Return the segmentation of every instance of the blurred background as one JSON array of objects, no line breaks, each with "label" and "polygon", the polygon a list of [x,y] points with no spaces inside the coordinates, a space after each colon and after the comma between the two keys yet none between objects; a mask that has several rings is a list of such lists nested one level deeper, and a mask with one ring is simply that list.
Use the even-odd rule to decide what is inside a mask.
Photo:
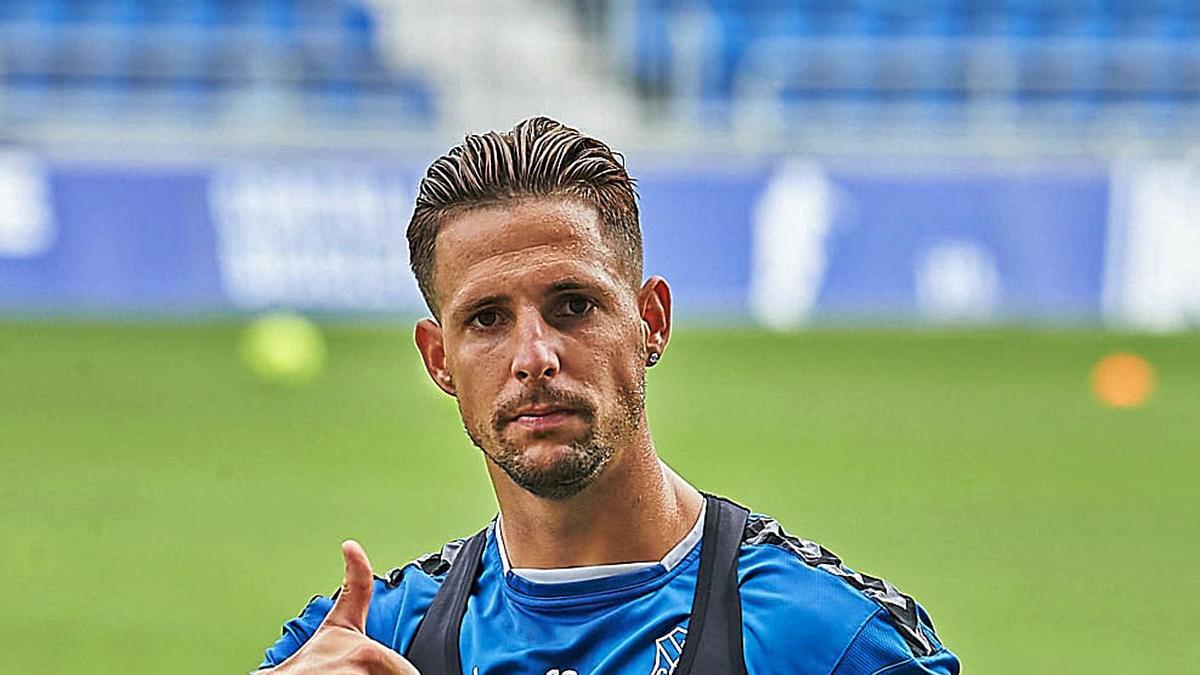
[{"label": "blurred background", "polygon": [[0,670],[15,672],[247,672],[313,593],[329,593],[341,582],[340,540],[359,537],[380,573],[478,529],[496,510],[479,457],[462,433],[454,404],[427,382],[409,334],[423,307],[409,271],[404,231],[424,167],[467,133],[509,128],[522,117],[546,113],[610,142],[639,180],[648,270],[672,281],[678,326],[663,364],[649,374],[650,413],[660,454],[700,487],[740,499],[920,599],[970,674],[1192,672],[1200,657],[1192,632],[1200,617],[1200,581],[1190,570],[1200,546],[1200,58],[1200,3],[1190,0],[574,0],[361,0],[0,0],[0,598]]}]

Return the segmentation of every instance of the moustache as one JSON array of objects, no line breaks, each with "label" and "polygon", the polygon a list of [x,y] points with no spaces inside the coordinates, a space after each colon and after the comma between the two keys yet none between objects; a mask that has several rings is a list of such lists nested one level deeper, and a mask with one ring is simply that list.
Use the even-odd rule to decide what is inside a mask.
[{"label": "moustache", "polygon": [[583,417],[586,422],[591,423],[594,418],[594,405],[584,396],[570,392],[546,387],[542,387],[535,390],[525,392],[506,400],[498,405],[492,419],[494,429],[500,431],[512,420],[518,415],[521,409],[530,406],[554,405],[569,409]]}]

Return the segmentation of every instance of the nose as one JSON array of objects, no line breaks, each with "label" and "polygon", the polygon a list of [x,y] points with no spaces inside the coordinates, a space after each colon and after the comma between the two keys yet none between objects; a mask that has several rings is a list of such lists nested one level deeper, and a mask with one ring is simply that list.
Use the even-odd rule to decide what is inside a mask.
[{"label": "nose", "polygon": [[539,380],[550,380],[561,370],[557,347],[554,342],[553,329],[547,325],[539,312],[531,311],[523,314],[518,320],[517,328],[514,334],[516,345],[511,368],[513,377],[524,384],[530,384]]}]

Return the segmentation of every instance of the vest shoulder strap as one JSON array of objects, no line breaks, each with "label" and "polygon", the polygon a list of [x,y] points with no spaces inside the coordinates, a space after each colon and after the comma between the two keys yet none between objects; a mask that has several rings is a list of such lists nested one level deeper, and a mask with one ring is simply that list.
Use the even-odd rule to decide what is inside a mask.
[{"label": "vest shoulder strap", "polygon": [[747,509],[721,498],[706,494],[706,513],[697,582],[685,644],[675,671],[679,675],[746,675],[743,646],[741,605],[738,587],[738,557],[749,513]]},{"label": "vest shoulder strap", "polygon": [[442,584],[419,626],[406,657],[424,675],[460,675],[462,671],[459,649],[459,636],[469,597],[480,566],[487,533],[486,527],[466,541],[449,570]]}]

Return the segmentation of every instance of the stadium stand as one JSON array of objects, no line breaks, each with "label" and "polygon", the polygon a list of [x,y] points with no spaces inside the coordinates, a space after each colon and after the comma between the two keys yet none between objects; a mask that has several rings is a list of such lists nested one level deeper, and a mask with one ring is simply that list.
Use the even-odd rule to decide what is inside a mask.
[{"label": "stadium stand", "polygon": [[[783,127],[817,119],[887,123],[908,120],[925,126],[1009,118],[1009,123],[1080,129],[1115,117],[1145,133],[1169,132],[1197,115],[1200,85],[1200,4],[1189,0],[918,0],[710,0],[703,2],[636,0],[628,20],[613,27],[630,47],[622,60],[643,98],[689,102],[698,122],[717,128],[747,117],[756,126],[773,117]],[[580,15],[595,16],[594,2],[586,2]]]},{"label": "stadium stand", "polygon": [[389,126],[425,128],[435,119],[436,97],[432,85],[420,75],[384,61],[375,43],[375,21],[369,6],[342,0],[2,0],[0,10],[0,119],[10,122],[51,117],[66,120],[159,117],[203,123],[216,115],[260,112],[264,116],[294,116],[327,124],[366,124],[384,119]]},{"label": "stadium stand", "polygon": [[34,132],[47,124],[102,140],[113,125],[137,128],[148,121],[197,133],[201,141],[239,130],[242,143],[264,130],[279,131],[275,143],[308,138],[310,130],[343,130],[371,148],[395,138],[410,146],[424,142],[430,132],[456,136],[463,129],[499,128],[534,113],[555,115],[620,143],[639,147],[836,152],[861,145],[877,151],[881,139],[902,138],[937,153],[939,138],[977,149],[1002,146],[1037,153],[1058,138],[1067,152],[1078,152],[1084,138],[1173,146],[1200,133],[1200,3],[1190,0],[446,0],[434,4],[417,0],[0,0],[0,139],[63,138]]}]

